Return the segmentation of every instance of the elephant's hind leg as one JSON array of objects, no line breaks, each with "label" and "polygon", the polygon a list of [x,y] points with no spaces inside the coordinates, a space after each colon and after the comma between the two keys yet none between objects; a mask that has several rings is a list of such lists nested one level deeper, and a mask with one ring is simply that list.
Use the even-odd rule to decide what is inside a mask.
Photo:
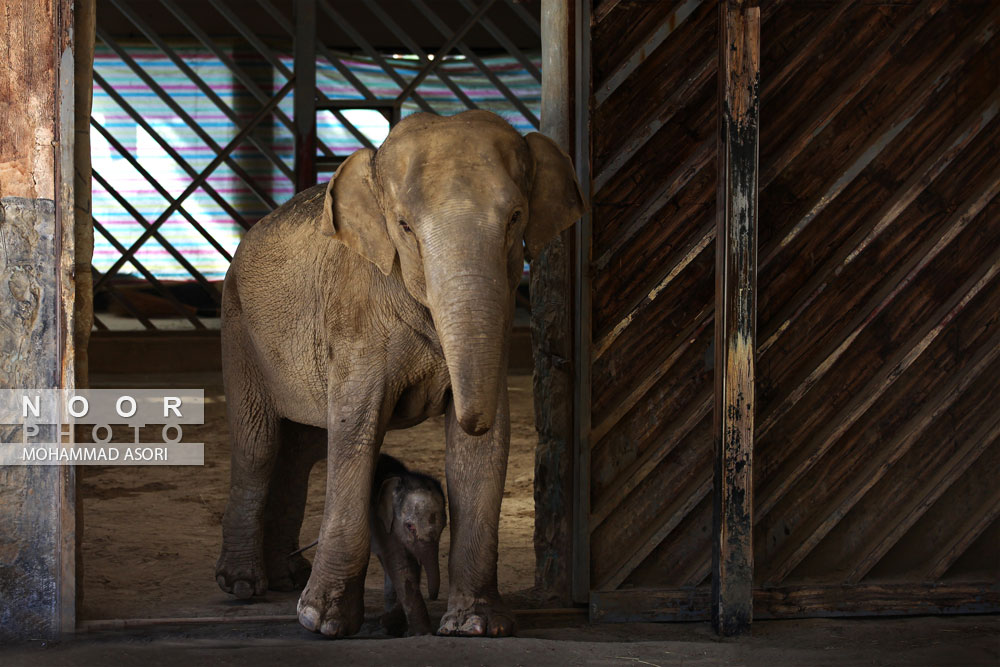
[{"label": "elephant's hind leg", "polygon": [[309,476],[315,463],[326,456],[326,430],[319,428],[282,420],[279,433],[281,444],[271,479],[270,488],[263,518],[264,542],[264,560],[269,589],[283,591],[302,590],[311,574],[310,562],[301,554],[289,555],[299,549],[299,538],[307,500]]},{"label": "elephant's hind leg", "polygon": [[267,580],[263,557],[263,537],[262,520],[270,482],[279,446],[279,421],[253,359],[253,353],[244,346],[242,333],[231,326],[223,331],[223,369],[227,400],[227,410],[232,448],[230,494],[223,520],[223,546],[216,568],[216,580],[222,590],[241,598],[264,594],[267,588]]}]

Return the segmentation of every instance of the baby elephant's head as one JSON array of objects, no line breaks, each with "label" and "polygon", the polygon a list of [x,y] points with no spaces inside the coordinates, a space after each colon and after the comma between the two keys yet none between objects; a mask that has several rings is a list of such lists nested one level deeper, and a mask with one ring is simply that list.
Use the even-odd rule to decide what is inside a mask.
[{"label": "baby elephant's head", "polygon": [[440,583],[439,556],[439,543],[441,534],[446,524],[446,514],[444,493],[440,483],[432,477],[409,471],[405,476],[391,477],[384,482],[380,491],[378,515],[387,532],[411,554],[425,571],[427,577],[428,597],[434,601],[438,598]]}]

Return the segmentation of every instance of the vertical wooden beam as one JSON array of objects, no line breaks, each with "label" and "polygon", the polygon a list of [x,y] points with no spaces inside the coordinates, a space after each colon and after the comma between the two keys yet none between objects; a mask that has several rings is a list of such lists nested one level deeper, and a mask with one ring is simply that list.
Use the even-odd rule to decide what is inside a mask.
[{"label": "vertical wooden beam", "polygon": [[[538,441],[535,453],[535,515],[534,544],[536,559],[535,586],[560,604],[568,604],[572,598],[573,518],[574,481],[573,472],[573,254],[575,228],[565,231],[532,260],[530,271],[531,325],[534,365],[533,382],[536,426]],[[540,130],[570,155],[573,151],[572,26],[573,0],[542,0],[541,12],[542,77]]]},{"label": "vertical wooden beam", "polygon": [[752,457],[754,430],[754,379],[756,310],[758,142],[759,124],[759,51],[760,11],[755,0],[724,0],[720,4],[718,112],[719,116],[715,336],[714,476],[712,617],[715,630],[722,635],[736,635],[749,629],[752,618],[753,557],[752,544]]},{"label": "vertical wooden beam", "polygon": [[315,185],[317,180],[316,161],[317,140],[316,133],[316,0],[295,0],[294,74],[295,78],[294,97],[294,115],[295,137],[294,166],[296,193]]},{"label": "vertical wooden beam", "polygon": [[75,43],[74,102],[74,232],[76,299],[74,314],[75,379],[77,387],[84,388],[88,386],[88,344],[93,322],[92,258],[93,254],[94,232],[92,221],[92,174],[90,132],[93,81],[92,74],[95,40],[96,16],[96,0],[74,0],[74,39]]},{"label": "vertical wooden beam", "polygon": [[[592,302],[591,272],[592,258],[592,217],[590,208],[576,225],[575,273],[576,291],[574,302],[574,479],[575,483],[573,514],[573,597],[575,602],[588,602],[591,588],[590,561],[590,466],[591,428]],[[591,168],[590,115],[592,79],[590,53],[592,0],[576,0],[574,22],[575,96],[575,156],[578,180],[584,199],[589,202],[592,189]]]},{"label": "vertical wooden beam", "polygon": [[[0,44],[4,45],[5,67],[0,68],[0,280],[5,296],[0,303],[0,388],[73,387],[74,221],[73,170],[74,106],[73,0],[10,0],[0,14]],[[0,640],[52,637],[73,630],[75,622],[75,469],[67,466],[0,466]],[[3,439],[10,441],[18,431],[4,428]]]}]

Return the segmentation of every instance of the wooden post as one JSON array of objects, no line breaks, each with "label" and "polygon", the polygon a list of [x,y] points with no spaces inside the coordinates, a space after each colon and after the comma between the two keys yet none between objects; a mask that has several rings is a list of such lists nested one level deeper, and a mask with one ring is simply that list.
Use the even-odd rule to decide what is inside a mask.
[{"label": "wooden post", "polygon": [[[531,324],[534,365],[533,383],[536,427],[538,438],[535,456],[535,516],[534,543],[536,558],[535,585],[553,599],[567,605],[572,600],[573,490],[573,281],[572,251],[574,228],[564,232],[531,261],[530,275]],[[542,70],[541,131],[568,153],[573,151],[572,34],[572,0],[543,0],[541,15]]]},{"label": "wooden post", "polygon": [[295,78],[294,95],[295,150],[294,155],[295,190],[299,192],[315,185],[317,180],[316,161],[317,140],[316,129],[316,0],[295,0],[294,74]]},{"label": "wooden post", "polygon": [[714,418],[715,463],[714,477],[712,618],[715,629],[720,635],[736,635],[749,629],[752,619],[753,556],[752,545],[752,456],[754,432],[754,368],[756,316],[757,213],[759,102],[759,7],[751,0],[724,0],[720,4],[719,79],[718,107],[719,111],[715,339],[715,395]]},{"label": "wooden post", "polygon": [[[0,14],[0,41],[4,46],[5,66],[0,69],[0,281],[4,295],[0,302],[0,388],[73,387],[74,221],[74,101],[73,0],[10,0]],[[0,466],[0,640],[52,637],[75,628],[75,469],[67,466]],[[11,441],[21,431],[5,427],[2,440]]]},{"label": "wooden post", "polygon": [[[573,597],[575,602],[589,602],[591,586],[590,557],[590,482],[592,409],[591,380],[592,350],[592,217],[589,209],[577,223],[575,239],[574,358],[574,412]],[[591,17],[592,1],[576,0],[574,20],[574,87],[575,109],[574,132],[575,139],[574,154],[578,180],[584,200],[589,202],[592,188],[591,175],[590,112],[592,79],[591,66]]]}]

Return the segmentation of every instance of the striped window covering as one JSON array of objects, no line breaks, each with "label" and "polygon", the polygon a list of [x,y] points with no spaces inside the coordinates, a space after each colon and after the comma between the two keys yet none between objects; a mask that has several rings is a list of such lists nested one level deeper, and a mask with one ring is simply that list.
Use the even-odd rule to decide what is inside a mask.
[{"label": "striped window covering", "polygon": [[[215,152],[108,48],[98,44],[93,67],[198,174],[215,158]],[[163,54],[150,45],[126,44],[127,52],[219,146],[224,147],[240,130],[200,89]],[[178,196],[194,179],[95,82],[93,115],[172,196]],[[91,130],[93,168],[149,222],[156,220],[169,204],[96,130]],[[172,44],[177,53],[245,123],[262,107],[233,77],[224,63],[205,50],[183,44]],[[479,107],[501,114],[524,134],[535,129],[472,63],[457,56],[438,65]],[[208,280],[222,280],[228,267],[227,259],[211,245],[177,212],[162,225],[161,234]],[[182,205],[231,254],[239,243],[243,228],[200,187]],[[293,183],[250,142],[244,141],[231,156],[269,196],[280,204],[294,194]],[[224,163],[216,168],[206,183],[251,224],[268,213],[270,207]],[[126,248],[142,234],[142,226],[95,180],[93,194],[94,217]],[[540,84],[515,59],[507,57],[482,57],[490,69],[538,117],[540,105]],[[192,276],[152,237],[135,253],[138,260],[160,280],[187,280]],[[372,61],[345,54],[343,63],[378,97],[392,99],[400,93],[400,87]],[[362,144],[328,112],[322,111],[317,118],[318,138],[337,155],[348,155]],[[293,162],[293,136],[288,128],[272,116],[253,135],[291,169]],[[451,115],[467,108],[440,79],[431,74],[417,90],[438,114]],[[317,66],[317,86],[333,99],[362,99],[362,95],[330,64],[321,59]],[[388,131],[388,121],[377,111],[351,110],[342,112],[374,145],[381,144]],[[273,93],[286,83],[283,76],[261,61],[240,66]],[[93,264],[103,274],[121,255],[102,235],[96,233]],[[390,56],[385,57],[406,81],[414,76],[419,67],[413,56]],[[294,102],[290,94],[279,105],[292,118]],[[139,275],[134,266],[127,262],[120,271],[123,275]],[[419,110],[414,103],[403,104],[403,116]],[[288,69],[293,68],[291,55],[281,57]],[[530,57],[540,67],[538,53]]]}]

